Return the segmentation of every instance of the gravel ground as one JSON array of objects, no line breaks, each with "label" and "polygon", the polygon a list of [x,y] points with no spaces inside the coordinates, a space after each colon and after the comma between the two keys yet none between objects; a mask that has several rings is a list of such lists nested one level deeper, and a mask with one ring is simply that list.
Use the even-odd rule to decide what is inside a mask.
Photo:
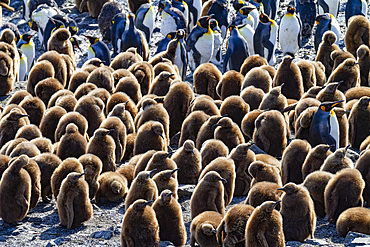
[{"label": "gravel ground", "polygon": [[[57,245],[64,246],[120,246],[120,240],[119,234],[124,213],[124,206],[123,201],[115,203],[105,203],[97,205],[93,200],[94,214],[92,219],[84,223],[81,227],[70,230],[60,226],[55,199],[48,203],[40,202],[34,210],[30,211],[25,219],[16,225],[9,225],[0,220],[0,246],[53,246]],[[334,225],[330,224],[324,219],[318,218],[316,226],[315,238],[307,240],[305,243],[293,242],[287,242],[287,246],[343,246],[345,242],[350,242],[356,235],[346,239],[340,237],[337,233]],[[79,34],[85,34],[101,36],[98,27],[96,19],[89,17],[89,13],[84,13],[80,14],[74,6],[74,0],[67,0],[60,9],[74,19],[75,19],[80,29]],[[29,30],[28,24],[22,18],[22,2],[12,0],[11,5],[17,10],[14,12],[9,12],[3,9],[3,23],[10,22],[17,24],[22,33]],[[190,195],[195,186],[180,186],[181,191],[180,202],[182,207],[184,219],[188,233],[188,244],[190,235],[189,229],[190,225]],[[299,51],[295,60],[305,59],[314,60],[315,54],[313,46],[313,35]],[[86,61],[87,57],[88,41],[83,39],[81,46],[82,51],[76,51],[76,59],[79,67]],[[342,35],[339,46],[344,47],[343,34],[345,32],[344,17],[344,10],[345,6],[342,0],[338,20],[341,26]],[[151,55],[155,50],[155,44],[160,40],[160,33],[154,34],[154,36],[151,46]],[[11,94],[20,89],[25,89],[26,82],[16,82],[15,89]],[[282,1],[280,10],[278,13],[278,21],[285,11],[287,3]],[[243,197],[236,197],[226,209],[245,200]],[[277,60],[277,64],[281,61],[282,55],[279,46],[276,52]],[[127,11],[127,2],[119,0],[119,1]],[[44,52],[37,48],[36,57],[40,56]],[[39,49],[40,43],[35,36],[35,44]],[[171,246],[171,244],[166,242],[162,242],[162,246]],[[187,76],[187,81],[192,82],[191,74]],[[107,45],[111,48],[111,44]]]}]

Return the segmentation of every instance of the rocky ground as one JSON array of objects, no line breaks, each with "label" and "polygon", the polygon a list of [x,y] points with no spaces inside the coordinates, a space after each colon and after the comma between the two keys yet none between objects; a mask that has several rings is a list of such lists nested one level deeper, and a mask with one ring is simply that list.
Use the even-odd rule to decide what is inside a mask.
[{"label": "rocky ground", "polygon": [[[57,245],[64,246],[119,246],[121,241],[119,235],[124,212],[124,202],[96,204],[93,200],[94,213],[93,218],[85,223],[79,228],[68,230],[60,225],[55,200],[48,203],[40,202],[35,209],[28,213],[27,217],[16,225],[9,225],[0,220],[0,246],[53,246]],[[351,233],[345,238],[341,238],[337,233],[334,225],[330,224],[324,219],[318,218],[316,226],[315,238],[307,240],[303,243],[295,242],[288,242],[286,246],[342,246],[345,244],[349,246],[370,245],[368,236]],[[80,29],[79,34],[87,34],[100,36],[96,19],[90,17],[88,13],[84,13],[80,14],[74,6],[73,0],[66,0],[61,7],[62,11],[75,19]],[[28,24],[22,18],[22,4],[21,0],[16,1],[12,0],[11,5],[17,10],[14,12],[9,12],[3,9],[3,23],[10,22],[17,24],[22,33],[29,30]],[[188,244],[190,235],[189,229],[190,225],[190,196],[195,186],[186,186],[180,186],[180,202],[182,207],[184,219],[188,233]],[[305,45],[300,50],[295,60],[304,59],[314,60],[315,52],[313,48],[313,37],[305,42]],[[79,67],[87,60],[88,41],[81,37],[82,42],[80,46],[83,51],[76,51],[76,59]],[[340,9],[340,14],[338,19],[341,24],[342,34],[345,32],[344,17],[344,2],[342,1]],[[160,40],[160,33],[154,34],[154,40],[151,46],[151,53],[153,54],[155,50],[155,44]],[[231,202],[227,209],[238,203],[242,202],[246,198],[238,197]],[[36,36],[35,40],[37,48],[36,57],[40,56],[44,51],[40,49],[40,45]],[[17,82],[14,91],[25,89],[25,82]],[[282,16],[285,11],[285,7],[288,3],[282,1],[280,10],[278,14]],[[282,55],[278,47],[276,52],[277,58],[277,64],[281,61]],[[119,1],[127,11],[127,2]],[[344,47],[343,36],[342,35],[339,46]],[[172,243],[162,242],[162,246],[171,246]],[[187,78],[187,81],[192,82],[191,74]],[[107,45],[111,48],[111,44]]]}]

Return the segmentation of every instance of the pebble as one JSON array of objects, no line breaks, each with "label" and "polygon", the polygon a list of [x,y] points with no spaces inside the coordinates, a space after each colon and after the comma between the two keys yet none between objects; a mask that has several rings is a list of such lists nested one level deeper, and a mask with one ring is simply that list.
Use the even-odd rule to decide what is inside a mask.
[{"label": "pebble", "polygon": [[107,240],[111,239],[113,235],[113,232],[109,230],[107,231],[101,231],[95,232],[90,235],[90,237],[95,238],[99,238],[97,239],[101,238]]}]

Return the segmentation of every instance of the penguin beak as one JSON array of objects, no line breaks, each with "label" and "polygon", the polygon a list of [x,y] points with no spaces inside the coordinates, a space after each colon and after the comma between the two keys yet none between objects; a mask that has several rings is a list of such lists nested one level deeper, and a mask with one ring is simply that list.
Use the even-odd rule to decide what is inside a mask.
[{"label": "penguin beak", "polygon": [[216,234],[218,232],[216,231],[218,230],[214,229],[211,231]]},{"label": "penguin beak", "polygon": [[87,173],[82,173],[77,177],[80,178],[86,174]]},{"label": "penguin beak", "polygon": [[123,104],[126,106],[128,102],[129,104],[129,101],[128,101],[127,101]]},{"label": "penguin beak", "polygon": [[214,128],[221,125],[217,124],[214,124],[213,126],[212,124],[212,128]]},{"label": "penguin beak", "polygon": [[337,89],[341,83],[345,82],[343,80],[338,82],[337,83],[335,88]]},{"label": "penguin beak", "polygon": [[151,200],[149,201],[148,201],[144,203],[144,207],[152,203],[153,202],[155,201]]},{"label": "penguin beak", "polygon": [[211,14],[211,16],[210,14],[206,20],[209,21],[214,15],[215,14]]},{"label": "penguin beak", "polygon": [[111,129],[109,130],[108,130],[103,134],[107,135],[113,132],[114,130],[115,129]]},{"label": "penguin beak", "polygon": [[170,172],[171,176],[175,173],[175,172],[179,170],[179,168],[175,168],[177,169],[172,170],[171,174]]},{"label": "penguin beak", "polygon": [[192,154],[195,155],[195,154],[194,150],[191,150]]},{"label": "penguin beak", "polygon": [[274,208],[282,201],[280,200],[278,201],[276,201],[272,206],[272,208]]},{"label": "penguin beak", "polygon": [[344,101],[345,100],[342,100],[334,102],[331,106],[331,108],[333,108],[340,103]]},{"label": "penguin beak", "polygon": [[29,117],[29,115],[27,114],[19,114],[18,117],[19,119],[25,117]]},{"label": "penguin beak", "polygon": [[159,133],[159,136],[163,139],[165,139],[162,133]]},{"label": "penguin beak", "polygon": [[220,178],[220,182],[221,180],[225,185],[227,182],[227,180],[223,178]]},{"label": "penguin beak", "polygon": [[226,115],[222,115],[221,118],[228,117],[228,114],[224,114]]},{"label": "penguin beak", "polygon": [[156,169],[154,169],[150,171],[149,176],[150,178],[154,172],[158,170]]},{"label": "penguin beak", "polygon": [[171,151],[166,154],[166,158],[170,157],[174,152],[175,151]]},{"label": "penguin beak", "polygon": [[283,187],[276,190],[280,190],[285,192],[285,188]]},{"label": "penguin beak", "polygon": [[351,145],[347,145],[345,149],[345,154],[349,148]]}]

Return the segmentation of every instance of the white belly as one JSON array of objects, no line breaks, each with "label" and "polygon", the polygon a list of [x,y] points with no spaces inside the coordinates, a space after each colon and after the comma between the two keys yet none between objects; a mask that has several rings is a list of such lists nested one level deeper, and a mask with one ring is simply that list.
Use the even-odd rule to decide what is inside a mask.
[{"label": "white belly", "polygon": [[22,53],[27,57],[27,71],[30,71],[32,64],[32,62],[35,56],[35,46],[33,42],[33,45],[23,45],[21,48]]},{"label": "white belly", "polygon": [[251,26],[247,25],[240,29],[239,28],[239,32],[243,37],[246,41],[248,46],[248,50],[249,56],[254,55],[254,47],[253,42],[254,30]]},{"label": "white belly", "polygon": [[94,58],[95,58],[95,53],[92,48],[93,47],[89,46],[88,51],[88,60]]},{"label": "white belly", "polygon": [[169,15],[165,12],[163,10],[162,14],[162,18],[160,31],[163,36],[165,36],[170,32],[177,31],[177,26],[175,20]]},{"label": "white belly", "polygon": [[361,0],[362,6],[362,13],[363,13],[366,18],[367,16],[367,9],[368,9],[367,5],[367,1]]},{"label": "white belly", "polygon": [[176,48],[175,64],[178,68],[180,76],[182,76],[183,72],[183,61],[181,59],[181,45],[179,42],[177,49]]},{"label": "white belly", "polygon": [[[150,32],[150,36],[149,36],[150,38],[153,31],[154,27],[154,22],[155,16],[153,11],[153,7],[150,7],[150,8],[146,14],[145,18],[144,19],[143,24],[148,27]],[[126,26],[128,30],[129,26],[130,25],[126,25],[125,30],[126,28]],[[129,23],[128,21],[127,23]]]},{"label": "white belly", "polygon": [[298,50],[299,49],[298,42],[298,37],[300,30],[300,26],[298,20],[292,16],[284,16],[281,21],[279,28],[279,41],[281,48],[281,49],[284,54],[289,53],[295,54]]},{"label": "white belly", "polygon": [[211,62],[214,64],[219,65],[221,65],[221,61],[220,57],[217,57],[218,52],[221,48],[221,45],[223,40],[220,33],[218,32],[214,32],[214,47],[212,57],[210,61]]},{"label": "white belly", "polygon": [[333,136],[333,137],[336,141],[336,145],[335,149],[338,149],[339,147],[339,124],[335,114],[334,113],[333,117],[330,117],[330,127],[331,125],[330,131],[330,135]]},{"label": "white belly", "polygon": [[21,61],[20,59],[19,75],[19,81],[24,81],[26,80],[26,76],[28,72],[27,57],[23,55]]},{"label": "white belly", "polygon": [[[268,61],[269,65],[272,65],[276,63],[275,53],[277,37],[277,25],[275,22],[272,26],[271,24],[270,39],[270,41],[273,45],[273,50],[271,59]],[[265,48],[264,52],[266,60],[268,57],[268,50]]]},{"label": "white belly", "polygon": [[259,22],[259,14],[257,9],[253,9],[250,13],[250,14],[252,17],[254,21],[254,25],[253,28],[255,31]]},{"label": "white belly", "polygon": [[341,37],[341,33],[340,28],[338,21],[334,18],[332,18],[331,23],[331,28],[330,30],[334,32],[336,34],[337,38],[336,42],[334,42],[338,45],[339,45],[339,41]]},{"label": "white belly", "polygon": [[213,52],[214,41],[214,37],[213,34],[207,34],[209,33],[205,34],[199,38],[195,45],[195,48],[199,51],[201,55],[200,64],[209,62],[210,58],[211,59]]}]

